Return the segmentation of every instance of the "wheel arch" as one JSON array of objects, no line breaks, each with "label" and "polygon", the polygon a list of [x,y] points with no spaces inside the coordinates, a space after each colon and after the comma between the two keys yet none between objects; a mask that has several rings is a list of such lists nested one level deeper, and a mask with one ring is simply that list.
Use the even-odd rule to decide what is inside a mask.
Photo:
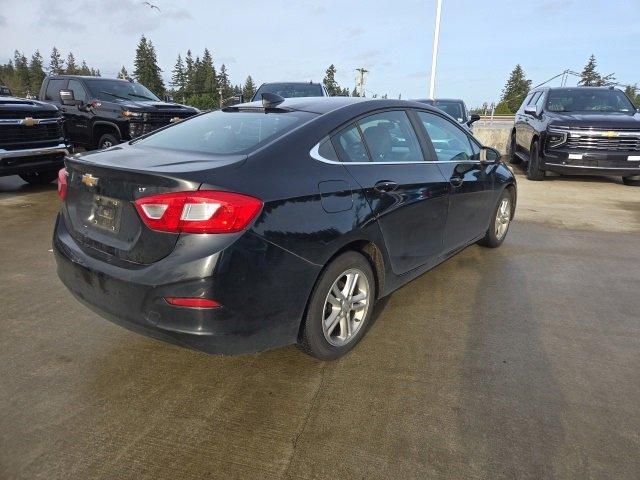
[{"label": "wheel arch", "polygon": [[116,135],[118,139],[122,140],[123,136],[121,131],[117,124],[103,120],[99,120],[94,122],[92,129],[92,141],[95,147],[97,145],[101,136],[107,133],[112,133]]}]

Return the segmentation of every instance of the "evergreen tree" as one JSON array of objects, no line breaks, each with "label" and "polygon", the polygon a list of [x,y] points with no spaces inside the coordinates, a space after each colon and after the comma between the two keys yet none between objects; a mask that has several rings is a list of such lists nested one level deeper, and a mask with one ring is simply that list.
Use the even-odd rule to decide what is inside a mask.
[{"label": "evergreen tree", "polygon": [[84,59],[81,64],[81,66],[79,70],[80,74],[81,75],[91,76],[91,71],[86,63],[86,62]]},{"label": "evergreen tree", "polygon": [[632,85],[627,85],[625,88],[625,93],[634,104],[635,104],[636,108],[640,108],[640,91],[638,91],[638,87],[636,83]]},{"label": "evergreen tree", "polygon": [[165,89],[161,74],[161,70],[157,64],[157,58],[153,44],[142,35],[136,50],[136,55],[134,61],[134,75],[136,79],[154,93],[160,97],[164,95]]},{"label": "evergreen tree", "polygon": [[100,77],[101,75],[100,70],[96,68],[92,67],[91,68],[91,76],[93,76]]},{"label": "evergreen tree", "polygon": [[201,73],[203,80],[203,92],[212,94],[217,95],[218,86],[217,83],[217,77],[213,62],[212,56],[207,48],[205,48],[202,59],[200,67],[201,67]]},{"label": "evergreen tree", "polygon": [[510,75],[510,76],[502,92],[500,103],[505,105],[501,108],[509,110],[504,113],[512,113],[516,112],[531,88],[531,80],[527,79],[521,66],[518,63]]},{"label": "evergreen tree", "polygon": [[199,56],[195,56],[197,57],[193,63],[193,68],[192,89],[194,94],[200,94],[204,93],[204,72],[202,66],[202,62]]},{"label": "evergreen tree", "polygon": [[43,66],[43,59],[41,55],[37,49],[32,56],[29,65],[29,71],[30,89],[32,93],[39,92],[40,88],[45,77],[45,74]]},{"label": "evergreen tree", "polygon": [[66,64],[67,65],[65,71],[66,74],[73,75],[78,74],[78,70],[73,53],[70,52],[67,57]]},{"label": "evergreen tree", "polygon": [[14,55],[15,83],[17,86],[16,91],[19,96],[26,96],[30,91],[30,73],[27,59],[25,55],[17,50],[15,50]]},{"label": "evergreen tree", "polygon": [[121,79],[125,79],[125,80],[129,78],[129,75],[125,67],[123,65],[120,71],[119,70],[118,76],[117,78]]},{"label": "evergreen tree", "polygon": [[226,70],[226,66],[222,63],[218,77],[218,83],[220,92],[220,96],[222,103],[228,99],[233,96],[233,88],[230,82],[228,74]]},{"label": "evergreen tree", "polygon": [[249,74],[246,79],[243,87],[242,92],[243,97],[245,102],[251,101],[256,90],[256,86],[251,76]]},{"label": "evergreen tree", "polygon": [[323,83],[327,91],[330,96],[340,96],[342,91],[335,79],[336,69],[332,63],[326,71],[326,74],[323,80]]},{"label": "evergreen tree", "polygon": [[194,64],[191,50],[188,50],[185,59],[185,94],[190,95],[194,93],[193,86],[195,73],[194,68]]},{"label": "evergreen tree", "polygon": [[59,75],[64,73],[64,62],[60,53],[54,45],[51,53],[49,65],[49,69],[48,70],[50,75]]},{"label": "evergreen tree", "polygon": [[186,83],[184,65],[180,54],[179,54],[175,65],[172,71],[171,85],[177,95],[181,97],[184,103],[184,95]]},{"label": "evergreen tree", "polygon": [[579,85],[588,86],[603,86],[615,84],[615,77],[613,73],[603,76],[600,75],[597,70],[597,63],[593,53],[590,57],[581,74],[581,79],[578,83]]},{"label": "evergreen tree", "polygon": [[354,97],[359,97],[360,95],[356,87],[354,87],[351,93],[351,96]]}]

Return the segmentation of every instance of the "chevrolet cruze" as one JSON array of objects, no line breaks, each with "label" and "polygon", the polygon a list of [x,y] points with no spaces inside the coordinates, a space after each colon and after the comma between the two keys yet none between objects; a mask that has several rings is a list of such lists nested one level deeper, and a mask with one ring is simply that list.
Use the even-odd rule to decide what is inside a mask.
[{"label": "chevrolet cruze", "polygon": [[497,247],[504,241],[516,207],[516,183],[513,175],[494,149],[483,147],[450,117],[424,104],[394,100],[362,100],[342,97],[285,99],[265,92],[261,100],[199,115],[136,140],[104,150],[68,157],[59,176],[59,193],[63,201],[56,223],[53,241],[59,278],[79,300],[104,317],[133,331],[210,353],[229,354],[248,353],[296,343],[306,352],[321,359],[338,358],[352,348],[366,333],[375,302],[471,244]]}]

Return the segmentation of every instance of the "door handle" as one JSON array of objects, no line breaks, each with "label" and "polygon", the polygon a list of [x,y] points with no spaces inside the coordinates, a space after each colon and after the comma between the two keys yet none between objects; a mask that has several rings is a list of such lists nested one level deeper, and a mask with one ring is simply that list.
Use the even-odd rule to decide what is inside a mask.
[{"label": "door handle", "polygon": [[459,187],[463,184],[464,180],[464,178],[459,176],[455,176],[450,178],[450,184],[454,187]]},{"label": "door handle", "polygon": [[378,181],[374,186],[374,190],[378,191],[379,192],[385,192],[385,193],[393,191],[398,188],[398,184],[396,182],[390,181]]}]

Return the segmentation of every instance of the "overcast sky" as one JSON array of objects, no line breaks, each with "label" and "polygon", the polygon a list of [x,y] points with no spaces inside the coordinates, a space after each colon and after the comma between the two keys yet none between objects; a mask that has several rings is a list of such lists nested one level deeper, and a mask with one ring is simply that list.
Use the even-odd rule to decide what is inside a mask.
[{"label": "overcast sky", "polygon": [[[217,66],[226,63],[233,83],[242,83],[249,73],[257,83],[281,80],[321,80],[328,65],[334,63],[338,70],[337,79],[342,86],[354,87],[355,68],[364,67],[370,70],[366,87],[369,92],[404,98],[425,97],[428,89],[436,0],[305,1],[249,0],[186,1],[152,0],[162,11],[153,10],[138,0],[0,0],[0,62],[6,62],[17,48],[29,56],[38,48],[47,63],[53,44],[64,53],[72,50],[78,60],[99,68],[104,76],[115,76],[123,64],[131,72],[136,45],[142,32],[153,41],[164,76],[168,79],[178,54],[191,48],[195,56],[208,46]],[[580,71],[591,53],[596,55],[601,73],[615,72],[620,83],[640,83],[640,23],[638,19],[640,0],[443,0],[442,24],[435,96],[464,98],[471,107],[497,99],[509,73],[518,62],[536,85],[567,68]]]}]

